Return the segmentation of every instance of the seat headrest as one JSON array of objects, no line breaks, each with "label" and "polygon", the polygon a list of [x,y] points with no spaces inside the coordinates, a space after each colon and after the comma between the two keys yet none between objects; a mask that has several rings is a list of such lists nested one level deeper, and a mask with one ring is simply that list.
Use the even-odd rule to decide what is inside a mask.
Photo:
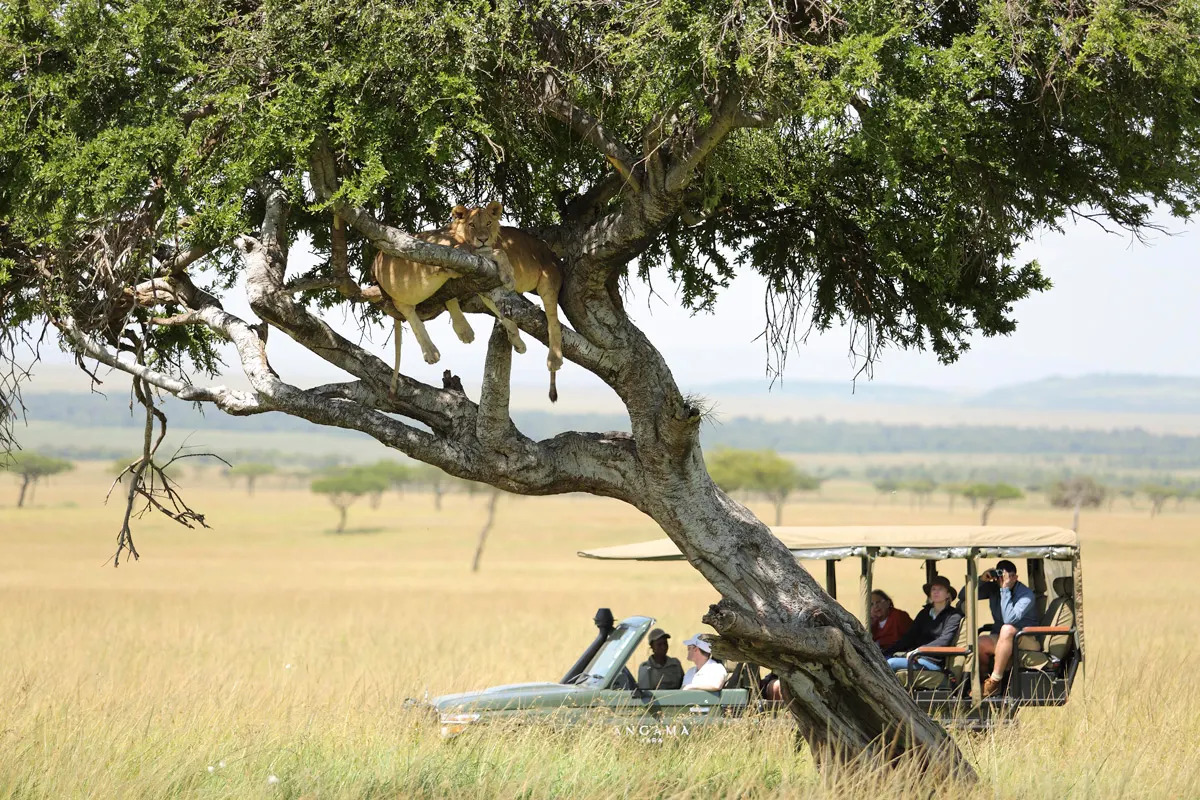
[{"label": "seat headrest", "polygon": [[1074,597],[1073,577],[1060,577],[1054,579],[1052,585],[1054,591],[1057,596],[1070,599]]}]

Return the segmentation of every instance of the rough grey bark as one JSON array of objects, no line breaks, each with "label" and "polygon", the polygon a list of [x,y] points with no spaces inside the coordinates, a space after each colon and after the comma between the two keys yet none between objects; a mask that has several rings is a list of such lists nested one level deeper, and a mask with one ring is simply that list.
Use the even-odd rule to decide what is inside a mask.
[{"label": "rough grey bark", "polygon": [[[209,402],[233,415],[280,411],[321,424],[358,430],[395,449],[459,477],[527,496],[582,491],[623,500],[653,518],[723,598],[704,618],[720,633],[715,651],[771,667],[785,683],[798,729],[819,757],[849,760],[869,755],[914,757],[932,768],[970,775],[971,770],[944,731],[914,705],[856,618],[830,598],[758,519],[714,485],[706,472],[700,441],[702,411],[686,401],[663,357],[624,311],[618,284],[627,266],[670,221],[683,214],[689,186],[703,160],[733,128],[767,122],[739,110],[736,93],[722,101],[709,126],[641,158],[618,189],[607,183],[571,202],[573,210],[557,228],[538,232],[562,260],[563,356],[603,379],[626,404],[629,432],[569,432],[539,442],[522,435],[509,416],[510,347],[497,326],[489,342],[479,403],[464,395],[401,377],[397,391],[390,393],[391,365],[338,334],[295,296],[312,287],[287,281],[286,198],[280,190],[270,194],[261,231],[238,238],[250,306],[264,324],[253,325],[226,312],[218,301],[175,273],[139,294],[151,305],[165,294],[188,311],[162,324],[203,324],[233,342],[252,390],[240,393],[221,386],[197,387],[126,359],[63,319],[60,326],[79,351],[185,399]],[[502,289],[491,261],[445,248],[430,248],[376,220],[368,211],[335,200],[336,176],[328,151],[318,146],[313,155],[312,184],[320,200],[384,251],[453,267],[469,277],[453,281],[420,309],[423,316],[436,316],[446,298],[485,292],[524,332],[547,343],[546,314],[528,300]],[[264,343],[268,327],[276,329],[352,376],[352,380],[304,390],[285,382],[268,362]],[[377,302],[340,276],[333,284],[351,302]],[[547,109],[575,125],[587,125],[565,103]],[[607,152],[609,143],[600,128],[585,137]]]}]

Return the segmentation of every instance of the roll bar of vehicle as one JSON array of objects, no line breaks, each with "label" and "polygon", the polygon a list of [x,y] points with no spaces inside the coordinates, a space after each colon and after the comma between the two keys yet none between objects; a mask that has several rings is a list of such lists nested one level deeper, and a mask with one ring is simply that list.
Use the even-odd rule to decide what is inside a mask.
[{"label": "roll bar of vehicle", "polygon": [[588,647],[562,678],[560,683],[567,684],[577,677],[589,663],[606,641],[614,629],[614,618],[610,609],[602,607],[597,610],[593,620],[598,630],[597,637]]},{"label": "roll bar of vehicle", "polygon": [[[967,569],[964,604],[968,631],[979,631],[978,603],[979,559],[1026,559],[1026,574],[1041,608],[1046,596],[1046,567],[1049,562],[1070,562],[1074,585],[1075,642],[1079,654],[1071,671],[1085,663],[1085,642],[1083,633],[1082,568],[1078,534],[1072,529],[1044,526],[836,526],[776,527],[771,530],[797,560],[826,561],[825,584],[830,597],[837,598],[836,561],[856,557],[860,558],[860,597],[863,619],[868,621],[875,559],[884,558],[924,559],[927,583],[937,573],[939,560],[965,560]],[[581,557],[610,560],[666,561],[683,560],[682,554],[670,539],[662,539],[578,552]],[[970,693],[976,706],[982,701],[982,676],[978,667],[978,655],[972,646],[966,667],[971,677]]]}]

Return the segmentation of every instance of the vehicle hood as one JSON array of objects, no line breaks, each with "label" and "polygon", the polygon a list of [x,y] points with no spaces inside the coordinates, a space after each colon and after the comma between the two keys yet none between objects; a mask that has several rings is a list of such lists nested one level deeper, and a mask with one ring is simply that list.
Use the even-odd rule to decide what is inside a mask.
[{"label": "vehicle hood", "polygon": [[438,712],[508,710],[546,706],[559,706],[570,696],[581,691],[581,687],[548,682],[534,682],[503,685],[471,692],[444,695],[433,698],[432,704]]}]

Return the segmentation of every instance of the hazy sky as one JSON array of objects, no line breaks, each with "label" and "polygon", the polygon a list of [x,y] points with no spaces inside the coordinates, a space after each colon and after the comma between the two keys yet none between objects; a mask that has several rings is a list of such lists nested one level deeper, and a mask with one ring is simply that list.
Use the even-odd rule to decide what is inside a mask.
[{"label": "hazy sky", "polygon": [[[1017,330],[1011,337],[975,338],[970,351],[956,364],[943,367],[930,352],[886,351],[875,369],[875,381],[974,391],[1055,375],[1070,376],[1098,372],[1200,375],[1200,236],[1195,227],[1165,217],[1159,220],[1177,235],[1155,235],[1149,247],[1084,222],[1062,234],[1049,233],[1026,245],[1017,256],[1022,260],[1037,258],[1055,286],[1016,305]],[[737,278],[711,314],[692,315],[680,309],[663,275],[654,284],[661,297],[650,298],[644,286],[636,285],[628,304],[631,313],[665,355],[682,388],[725,380],[759,380],[766,392],[766,353],[757,338],[764,325],[762,281],[751,274]],[[477,385],[490,328],[488,317],[470,315],[477,339],[471,346],[458,343],[445,314],[427,326],[443,357],[440,365],[425,365],[412,332],[405,332],[402,371],[418,379],[439,384],[442,369],[448,367],[461,376],[469,389]],[[785,380],[845,381],[848,391],[857,367],[848,352],[848,333],[836,330],[810,339],[789,357]],[[343,377],[279,333],[269,339],[271,362],[284,378],[303,385]],[[529,338],[529,353],[514,358],[514,384],[543,385],[546,380],[544,348]],[[602,389],[594,378],[568,363],[559,377],[560,392]],[[382,330],[374,332],[372,346],[390,363],[392,346]],[[225,304],[230,311],[252,318],[242,293]],[[341,312],[327,312],[328,321],[349,334],[353,329]],[[308,262],[303,253],[292,254],[297,263]]]}]

